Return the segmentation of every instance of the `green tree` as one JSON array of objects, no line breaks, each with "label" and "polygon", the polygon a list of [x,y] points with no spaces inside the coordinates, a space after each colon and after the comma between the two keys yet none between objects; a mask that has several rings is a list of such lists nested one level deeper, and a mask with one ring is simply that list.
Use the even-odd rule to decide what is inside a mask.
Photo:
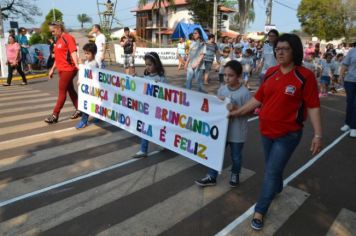
[{"label": "green tree", "polygon": [[[155,15],[159,18],[163,17],[166,13],[166,9],[164,6],[164,2],[165,4],[166,0],[153,0],[152,11],[152,17],[155,9],[159,9],[156,11],[157,15]],[[139,8],[143,7],[145,5],[150,1],[147,0],[139,0],[138,3]],[[171,9],[175,9],[175,0],[167,0],[168,4],[171,8]],[[160,20],[158,20],[158,32],[161,32],[162,25]],[[159,46],[161,46],[161,36],[159,33]]]},{"label": "green tree", "polygon": [[241,34],[245,33],[248,23],[249,23],[253,22],[255,18],[254,9],[254,0],[238,0],[238,10],[239,14],[237,18],[237,19],[239,23],[239,31]]},{"label": "green tree", "polygon": [[1,0],[1,6],[0,11],[2,15],[5,20],[9,18],[10,17],[18,17],[22,18],[25,22],[29,22],[33,23],[34,21],[34,17],[37,16],[41,16],[42,14],[39,8],[33,3],[37,0]]},{"label": "green tree", "polygon": [[356,38],[356,1],[354,0],[345,0],[344,3],[345,14],[346,26],[346,38],[349,39],[355,40]]},{"label": "green tree", "polygon": [[[240,29],[240,13],[235,13],[231,20],[230,29],[236,31],[238,31],[243,32]],[[248,12],[246,18],[245,17],[246,24],[245,28],[242,30],[245,31],[246,29],[246,28],[249,24],[254,22],[255,18],[255,12],[253,8],[250,8]]]},{"label": "green tree", "polygon": [[[188,0],[189,5],[188,9],[190,10],[190,15],[192,16],[192,20],[199,23],[204,27],[208,27],[212,28],[213,22],[213,0],[206,1],[198,0]],[[236,0],[218,0],[218,4],[221,5],[234,9],[238,9],[238,5]],[[236,13],[231,19],[233,21],[230,29],[237,30],[240,28],[239,25],[240,13]],[[247,21],[249,22],[253,22],[255,17],[254,13],[253,8],[249,8],[249,13],[247,16]]]},{"label": "green tree", "polygon": [[42,42],[42,39],[41,34],[36,32],[37,33],[32,34],[32,35],[29,40],[29,44],[31,45],[38,44]]},{"label": "green tree", "polygon": [[79,14],[77,17],[78,21],[81,23],[81,27],[83,30],[84,24],[85,23],[90,23],[92,22],[92,18],[86,14]]},{"label": "green tree", "polygon": [[49,30],[49,23],[54,21],[55,18],[57,22],[58,21],[62,22],[63,20],[63,14],[60,10],[56,9],[53,10],[50,10],[48,14],[46,15],[45,20],[42,24],[41,27],[41,32],[42,42],[44,43],[48,43],[48,39],[52,37],[52,35],[50,31]]},{"label": "green tree", "polygon": [[298,8],[297,16],[299,20],[304,31],[309,34],[317,36],[318,38],[327,40],[327,41],[340,38],[345,36],[346,23],[345,16],[345,9],[342,0],[302,0]]}]

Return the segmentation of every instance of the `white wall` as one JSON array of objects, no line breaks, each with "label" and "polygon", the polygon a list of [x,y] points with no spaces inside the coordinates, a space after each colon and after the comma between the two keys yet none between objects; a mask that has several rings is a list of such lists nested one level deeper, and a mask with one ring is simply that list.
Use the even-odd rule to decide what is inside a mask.
[{"label": "white wall", "polygon": [[177,24],[177,23],[181,22],[188,23],[193,23],[192,19],[191,21],[191,17],[189,14],[189,10],[184,7],[180,7],[182,8],[177,8],[176,12],[173,15],[173,13],[170,9],[168,16],[168,28],[174,29]]}]

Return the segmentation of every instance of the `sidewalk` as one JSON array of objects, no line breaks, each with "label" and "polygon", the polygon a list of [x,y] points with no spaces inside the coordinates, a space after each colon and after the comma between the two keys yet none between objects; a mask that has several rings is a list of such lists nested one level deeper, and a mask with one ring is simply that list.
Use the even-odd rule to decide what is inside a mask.
[{"label": "sidewalk", "polygon": [[[48,73],[46,72],[41,72],[43,73],[33,74],[28,74],[26,75],[26,79],[29,80],[43,78],[48,76]],[[12,81],[22,81],[22,80],[21,76],[18,75],[13,77]],[[1,77],[0,80],[1,85],[2,83],[6,83],[7,78]]]}]

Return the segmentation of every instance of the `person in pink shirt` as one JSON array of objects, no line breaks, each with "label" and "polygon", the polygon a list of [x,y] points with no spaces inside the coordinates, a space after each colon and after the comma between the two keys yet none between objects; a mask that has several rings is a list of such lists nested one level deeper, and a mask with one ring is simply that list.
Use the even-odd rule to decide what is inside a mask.
[{"label": "person in pink shirt", "polygon": [[8,44],[6,48],[6,52],[8,69],[8,74],[7,83],[3,84],[3,86],[10,86],[11,84],[12,79],[13,75],[13,71],[16,69],[21,76],[23,81],[21,85],[27,85],[27,82],[26,77],[23,71],[22,70],[20,60],[21,60],[20,53],[20,46],[16,41],[14,36],[13,35],[9,35]]},{"label": "person in pink shirt", "polygon": [[309,41],[308,46],[305,50],[304,54],[304,58],[311,57],[314,53],[315,50],[312,42],[310,42]]}]

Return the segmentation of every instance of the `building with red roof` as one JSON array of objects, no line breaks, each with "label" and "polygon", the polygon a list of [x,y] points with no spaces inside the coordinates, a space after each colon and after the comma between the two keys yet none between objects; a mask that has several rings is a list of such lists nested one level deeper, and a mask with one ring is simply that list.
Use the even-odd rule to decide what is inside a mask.
[{"label": "building with red roof", "polygon": [[[190,12],[188,8],[189,4],[186,0],[175,0],[175,9],[170,8],[168,3],[166,0],[163,4],[160,9],[157,5],[153,9],[153,3],[151,2],[140,8],[135,9],[131,12],[136,12],[136,31],[137,35],[140,39],[149,41],[154,44],[158,44],[158,37],[161,36],[162,44],[168,44],[170,38],[177,24],[181,22],[188,23],[194,23],[191,19],[191,15],[188,13]],[[229,19],[228,15],[235,12],[235,10],[222,6],[219,6],[218,13],[223,19],[227,19],[224,22],[224,31],[229,31]]]}]

